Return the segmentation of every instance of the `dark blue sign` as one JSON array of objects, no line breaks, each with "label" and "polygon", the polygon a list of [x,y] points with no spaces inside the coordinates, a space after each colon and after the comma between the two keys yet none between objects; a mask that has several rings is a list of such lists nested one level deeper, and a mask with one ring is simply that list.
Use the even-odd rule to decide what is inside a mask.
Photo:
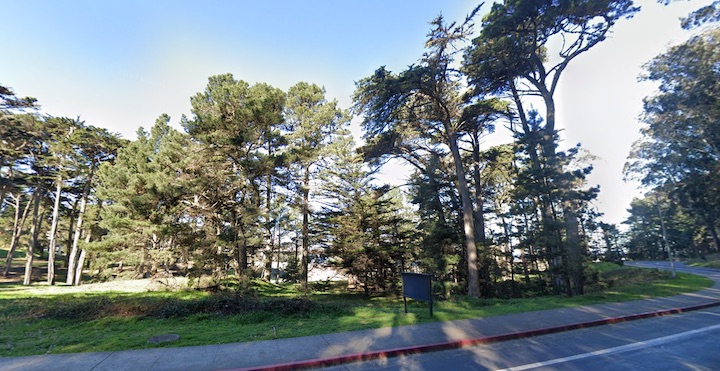
[{"label": "dark blue sign", "polygon": [[427,274],[409,273],[402,273],[403,287],[403,298],[405,306],[405,313],[407,313],[407,298],[409,298],[429,303],[431,317],[433,314],[432,285],[431,275]]}]

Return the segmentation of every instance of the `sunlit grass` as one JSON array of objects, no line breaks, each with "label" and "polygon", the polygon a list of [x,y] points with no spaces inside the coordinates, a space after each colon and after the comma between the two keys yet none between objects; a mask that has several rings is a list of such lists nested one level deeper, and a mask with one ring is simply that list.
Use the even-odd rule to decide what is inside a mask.
[{"label": "sunlit grass", "polygon": [[597,263],[592,263],[592,268],[596,270],[600,273],[604,273],[608,272],[617,271],[621,266],[615,263],[609,262],[595,262]]},{"label": "sunlit grass", "polygon": [[705,258],[691,259],[685,261],[685,264],[689,266],[711,268],[720,269],[720,254],[710,254],[703,257]]}]

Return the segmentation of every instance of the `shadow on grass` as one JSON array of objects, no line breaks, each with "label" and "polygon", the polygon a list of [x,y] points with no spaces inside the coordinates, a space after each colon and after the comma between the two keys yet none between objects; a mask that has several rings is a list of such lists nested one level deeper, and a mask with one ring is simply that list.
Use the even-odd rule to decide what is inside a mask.
[{"label": "shadow on grass", "polygon": [[111,317],[120,318],[176,318],[197,315],[208,315],[227,316],[252,313],[273,313],[274,315],[287,316],[309,313],[330,313],[336,315],[349,315],[352,311],[347,307],[328,302],[322,303],[305,298],[277,298],[261,299],[229,293],[218,293],[184,298],[161,293],[129,294],[88,293],[79,295],[64,295],[52,297],[38,297],[6,299],[16,305],[32,309],[27,315],[31,318],[40,318],[62,320],[94,320]]}]

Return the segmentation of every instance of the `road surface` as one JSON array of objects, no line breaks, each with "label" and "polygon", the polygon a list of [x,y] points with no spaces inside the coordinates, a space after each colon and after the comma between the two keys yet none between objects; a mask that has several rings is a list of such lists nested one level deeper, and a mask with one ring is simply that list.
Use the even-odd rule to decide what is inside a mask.
[{"label": "road surface", "polygon": [[[720,307],[715,307],[704,310],[559,333],[460,349],[348,364],[329,368],[324,370],[531,370],[720,370]],[[720,281],[720,270],[693,268],[676,263],[676,271],[705,275]],[[669,262],[634,262],[627,265],[664,269],[669,269]]]}]

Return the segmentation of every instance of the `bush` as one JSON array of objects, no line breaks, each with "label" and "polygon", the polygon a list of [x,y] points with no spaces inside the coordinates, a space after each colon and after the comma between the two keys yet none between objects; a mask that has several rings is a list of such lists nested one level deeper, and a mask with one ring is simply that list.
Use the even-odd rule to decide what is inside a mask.
[{"label": "bush", "polygon": [[108,317],[169,318],[186,317],[199,314],[218,315],[224,316],[260,312],[286,316],[291,315],[301,315],[312,312],[346,313],[350,309],[331,303],[322,303],[303,298],[259,299],[254,296],[245,296],[238,292],[218,292],[201,298],[189,299],[172,298],[153,296],[74,296],[58,300],[49,300],[48,304],[38,309],[33,313],[33,317],[63,320],[93,320]]},{"label": "bush", "polygon": [[311,282],[310,284],[310,288],[314,291],[321,292],[326,292],[330,291],[333,287],[333,286],[332,282],[328,279],[327,280]]},{"label": "bush", "polygon": [[503,299],[520,298],[530,298],[549,295],[549,286],[546,281],[540,278],[532,279],[528,281],[522,280],[518,281],[506,280],[496,284],[496,290],[495,297]]},{"label": "bush", "polygon": [[299,261],[295,257],[291,257],[287,263],[285,269],[281,272],[280,276],[284,281],[289,282],[298,282],[300,279],[300,266]]}]

